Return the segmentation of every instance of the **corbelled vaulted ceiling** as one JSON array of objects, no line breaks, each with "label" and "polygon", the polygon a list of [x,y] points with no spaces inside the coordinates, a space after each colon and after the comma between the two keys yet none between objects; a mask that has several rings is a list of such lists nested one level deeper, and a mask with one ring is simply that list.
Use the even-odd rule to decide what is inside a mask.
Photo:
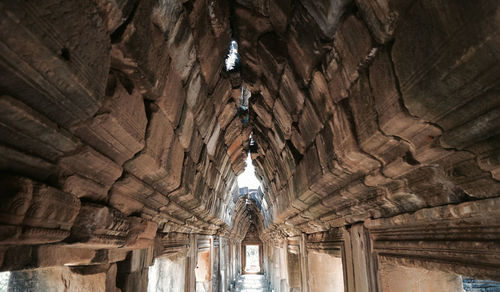
[{"label": "corbelled vaulted ceiling", "polygon": [[[140,246],[140,237],[173,232],[229,235],[242,240],[253,223],[263,239],[322,231],[369,219],[389,217],[431,207],[493,197],[500,195],[499,116],[499,29],[497,1],[461,1],[459,6],[452,1],[292,0],[267,1],[91,0],[51,1],[2,1],[0,8],[0,169],[4,173],[1,184],[15,190],[13,197],[2,197],[2,223],[25,228],[8,234],[3,241],[36,244],[62,242],[101,247]],[[250,198],[240,195],[235,178],[244,171],[251,136],[256,144],[250,153],[262,184],[262,193]],[[231,40],[238,41],[239,69],[226,72],[224,64]],[[242,87],[252,92],[247,110],[241,107]],[[45,231],[44,236],[30,237],[29,228]],[[97,231],[88,226],[106,225]],[[61,216],[57,210],[68,206]]]}]

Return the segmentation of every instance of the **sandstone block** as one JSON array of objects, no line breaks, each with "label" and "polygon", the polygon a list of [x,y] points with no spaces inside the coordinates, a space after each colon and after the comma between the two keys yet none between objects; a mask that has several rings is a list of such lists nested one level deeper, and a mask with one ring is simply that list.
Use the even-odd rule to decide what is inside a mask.
[{"label": "sandstone block", "polygon": [[116,182],[112,187],[110,191],[110,197],[109,204],[126,215],[129,215],[136,212],[140,212],[145,204],[147,203],[147,198],[154,193],[153,189],[145,184],[134,176],[129,174],[126,174]]},{"label": "sandstone block", "polygon": [[[493,178],[500,181],[500,152],[497,145],[496,147],[492,145],[494,143],[485,143],[482,145],[480,144],[473,148],[471,150],[478,155],[477,160],[478,166],[482,169],[490,172]],[[492,137],[489,142],[497,141],[498,137]]]},{"label": "sandstone block", "polygon": [[[386,165],[398,157],[405,155],[409,150],[408,145],[389,136],[384,135],[379,129],[377,121],[378,116],[376,111],[375,102],[371,95],[367,79],[363,75],[353,86],[349,100],[350,107],[353,113],[353,117],[356,128],[357,137],[360,144],[360,148],[367,153],[375,156]],[[414,163],[419,163],[415,161]]]},{"label": "sandstone block", "polygon": [[63,191],[70,193],[80,198],[84,198],[89,199],[95,201],[99,201],[103,202],[107,201],[109,186],[102,185],[84,177],[75,174],[68,177],[64,181],[62,188]]},{"label": "sandstone block", "polygon": [[168,36],[168,41],[169,51],[174,67],[181,77],[182,81],[186,81],[193,66],[196,60],[196,49],[195,49],[193,37],[187,16],[184,14],[180,14],[174,27]]},{"label": "sandstone block", "polygon": [[262,96],[259,100],[254,100],[250,105],[252,110],[257,114],[258,118],[258,120],[264,127],[269,128],[272,126],[272,116],[264,104],[264,103]]},{"label": "sandstone block", "polygon": [[215,113],[218,115],[223,108],[224,105],[226,105],[231,96],[231,83],[225,78],[220,77],[212,93],[211,94],[214,104],[215,109]]},{"label": "sandstone block", "polygon": [[98,114],[87,123],[81,124],[72,128],[72,131],[78,136],[99,151],[112,159],[120,165],[131,158],[144,147],[144,138],[147,122],[142,96],[136,90],[130,93],[118,82],[115,87],[113,95],[100,110]]},{"label": "sandstone block", "polygon": [[124,166],[126,170],[132,173],[140,179],[145,179],[148,181],[154,181],[165,176],[165,171],[163,167],[166,161],[175,138],[173,129],[165,114],[161,111],[154,111],[151,115],[146,134],[145,148],[131,160],[127,162]]},{"label": "sandstone block", "polygon": [[218,117],[218,123],[219,123],[222,130],[224,130],[236,115],[237,111],[235,103],[231,102],[227,104],[226,104]]},{"label": "sandstone block", "polygon": [[298,124],[299,130],[307,148],[309,146],[323,126],[317,115],[315,110],[309,99],[306,99],[303,110],[299,118]]},{"label": "sandstone block", "polygon": [[194,130],[191,143],[191,148],[189,152],[189,154],[192,160],[196,163],[197,163],[201,154],[202,149],[204,145],[203,140],[201,136],[198,132],[197,130]]},{"label": "sandstone block", "polygon": [[347,5],[351,1],[347,0],[334,0],[324,1],[302,0],[301,2],[316,22],[321,30],[323,34],[326,38],[332,38],[336,30],[341,17]]},{"label": "sandstone block", "polygon": [[460,193],[453,184],[446,177],[443,171],[435,167],[426,167],[425,166],[417,168],[417,169],[402,177],[407,183],[410,190],[424,201],[431,206],[435,206],[460,202],[462,198]]},{"label": "sandstone block", "polygon": [[[3,44],[0,55],[5,56],[5,63],[1,66],[0,83],[5,92],[17,97],[24,103],[35,110],[49,117],[60,125],[67,127],[92,116],[99,108],[104,95],[106,80],[109,70],[109,55],[110,43],[106,28],[102,21],[94,21],[100,17],[92,1],[60,1],[29,3],[10,1],[2,6],[1,38]],[[84,41],[91,38],[92,42]]]},{"label": "sandstone block", "polygon": [[299,7],[295,10],[289,22],[289,30],[287,44],[288,53],[294,67],[302,79],[302,84],[308,84],[310,79],[311,72],[317,65],[319,63],[324,50],[321,46],[321,41],[322,33],[318,25],[314,19],[305,8]]},{"label": "sandstone block", "polygon": [[409,142],[416,148],[428,145],[433,138],[441,134],[441,130],[421,120],[407,114],[401,105],[400,96],[396,87],[396,79],[392,67],[392,62],[389,54],[385,51],[381,51],[375,58],[370,69],[370,85],[372,89],[375,107],[377,111],[378,121],[380,128],[386,135],[392,135],[400,137]]},{"label": "sandstone block", "polygon": [[[488,91],[497,84],[499,68],[497,38],[497,27],[491,23],[496,23],[497,16],[494,12],[497,8],[497,2],[489,1],[478,7],[469,2],[464,2],[456,5],[449,3],[438,3],[431,1],[425,1],[414,5],[393,35],[396,39],[392,52],[395,70],[398,77],[405,106],[411,114],[427,121],[445,125],[453,124],[458,125],[464,121],[464,115],[456,116],[452,114],[459,107],[473,100],[474,104],[479,103]],[[426,26],[418,26],[423,21],[427,22]],[[428,15],[437,16],[429,19]]]},{"label": "sandstone block", "polygon": [[128,219],[130,222],[130,230],[127,237],[126,242],[124,247],[128,249],[142,249],[147,248],[153,245],[154,240],[158,226],[157,223],[136,217],[129,217]]},{"label": "sandstone block", "polygon": [[183,106],[186,98],[186,94],[180,77],[176,70],[175,70],[172,64],[167,77],[165,88],[161,97],[156,102],[161,110],[165,113],[168,119],[174,128],[176,128],[183,112]]},{"label": "sandstone block", "polygon": [[[118,29],[111,34],[112,47],[111,56],[112,68],[116,69],[124,73],[128,79],[133,82],[132,86],[148,99],[156,99],[160,97],[163,91],[170,65],[170,59],[168,53],[168,46],[165,37],[157,27],[153,26],[152,12],[156,8],[165,3],[157,2],[139,2],[133,4],[133,8],[126,22]],[[143,46],[144,42],[150,44],[150,46]]]},{"label": "sandstone block", "polygon": [[213,156],[215,155],[215,152],[218,142],[221,129],[219,123],[217,123],[212,133],[211,134],[207,144],[206,143],[207,151],[208,155]]},{"label": "sandstone block", "polygon": [[294,75],[290,66],[285,66],[281,81],[279,93],[282,104],[294,121],[297,121],[298,114],[302,110],[305,98],[305,95],[299,87],[295,79]]},{"label": "sandstone block", "polygon": [[324,123],[326,121],[332,116],[334,104],[331,96],[329,90],[328,84],[324,76],[321,72],[317,71],[312,74],[312,77],[309,90],[312,103],[320,120]]},{"label": "sandstone block", "polygon": [[192,113],[190,110],[186,109],[183,113],[180,121],[179,126],[176,130],[176,134],[178,135],[179,141],[183,148],[187,150],[189,150],[191,142],[194,129],[194,118]]},{"label": "sandstone block", "polygon": [[260,63],[262,67],[262,73],[269,90],[274,93],[277,93],[279,88],[280,77],[283,71],[284,66],[286,62],[286,43],[277,35],[273,33],[265,33],[259,40],[257,50]]},{"label": "sandstone block", "polygon": [[21,102],[9,96],[0,96],[0,136],[3,143],[10,145],[26,152],[31,153],[48,160],[53,161],[58,157],[68,152],[74,151],[79,145],[78,141],[69,133],[63,129],[59,129],[57,125],[44,116],[35,111]]},{"label": "sandstone block", "polygon": [[176,24],[179,17],[182,12],[182,3],[176,0],[162,0],[157,3],[154,7],[151,17],[153,23],[166,35],[170,35]]},{"label": "sandstone block", "polygon": [[345,74],[343,74],[343,69],[340,58],[339,53],[335,50],[331,50],[326,57],[326,61],[324,71],[325,77],[328,83],[329,92],[333,102],[337,103],[348,96],[348,91],[347,91],[350,86],[350,82],[346,78]]},{"label": "sandstone block", "polygon": [[283,134],[286,139],[289,139],[291,135],[292,127],[292,118],[287,110],[283,105],[280,99],[276,99],[273,109],[273,115],[279,128]]},{"label": "sandstone block", "polygon": [[58,165],[61,170],[61,173],[65,176],[76,174],[89,179],[106,186],[109,186],[115,182],[120,176],[122,172],[122,168],[108,158],[89,147],[85,146],[76,153],[72,155],[63,157],[59,160]]},{"label": "sandstone block", "polygon": [[89,203],[82,204],[82,206],[71,231],[71,236],[66,240],[75,247],[89,247],[97,249],[104,248],[115,248],[123,246],[126,242],[127,236],[129,233],[131,224],[124,214],[114,209],[101,205]]},{"label": "sandstone block", "polygon": [[376,41],[382,44],[390,40],[393,34],[397,24],[399,16],[399,13],[393,9],[391,9],[391,2],[393,1],[385,0],[370,1],[364,0],[355,0],[356,4],[360,10],[360,11],[370,30],[374,36]]},{"label": "sandstone block", "polygon": [[345,76],[349,82],[353,82],[358,76],[357,70],[359,66],[368,56],[372,48],[372,43],[370,35],[363,22],[356,18],[355,16],[351,15],[341,24],[335,35],[334,44],[335,48],[338,50]]},{"label": "sandstone block", "polygon": [[210,103],[205,103],[203,110],[198,112],[199,113],[195,113],[195,118],[196,124],[198,128],[199,133],[202,137],[206,145],[208,141],[212,132],[216,125],[217,121],[214,109],[214,105]]},{"label": "sandstone block", "polygon": [[451,130],[445,132],[440,139],[440,144],[446,148],[454,148],[463,149],[485,139],[486,138],[500,134],[500,108],[495,108],[481,115],[475,119],[473,119]]},{"label": "sandstone block", "polygon": [[37,157],[25,154],[25,153],[0,145],[0,170],[4,172],[12,172],[21,174],[43,181],[51,176],[56,176],[57,171],[55,165],[47,161]]},{"label": "sandstone block", "polygon": [[186,103],[187,107],[193,111],[193,113],[197,113],[199,108],[200,110],[204,104],[207,97],[206,85],[200,72],[199,66],[196,66],[193,70],[191,74],[190,78],[187,84],[186,97]]},{"label": "sandstone block", "polygon": [[276,31],[280,34],[284,34],[286,30],[288,21],[292,8],[291,4],[291,0],[280,0],[274,1],[269,2],[269,14],[274,17],[270,17],[270,21],[275,31]]},{"label": "sandstone block", "polygon": [[285,146],[286,141],[284,135],[282,131],[276,123],[273,123],[273,128],[269,131],[267,132],[268,136],[268,140],[270,147],[271,148],[275,150],[277,152],[281,152],[281,151]]},{"label": "sandstone block", "polygon": [[181,145],[179,141],[175,139],[170,150],[164,169],[166,173],[160,180],[156,181],[152,184],[154,188],[165,195],[179,187],[182,177],[183,163],[185,155],[184,150]]},{"label": "sandstone block", "polygon": [[190,23],[193,31],[193,35],[195,42],[197,57],[200,63],[200,68],[209,89],[212,89],[217,81],[218,74],[223,66],[223,60],[226,53],[230,41],[229,24],[229,6],[226,1],[213,2],[209,4],[204,1],[194,2],[194,6],[189,16]]},{"label": "sandstone block", "polygon": [[98,10],[102,17],[107,29],[110,34],[116,30],[130,14],[133,7],[133,1],[127,0],[115,1],[117,0],[95,0],[93,1],[97,6]]},{"label": "sandstone block", "polygon": [[352,131],[350,123],[343,106],[340,105],[335,108],[333,119],[333,130],[331,131],[333,134],[334,151],[337,156],[339,161],[342,166],[352,173],[360,172],[363,173],[367,173],[375,168],[379,167],[379,163],[365,154],[361,152]]}]

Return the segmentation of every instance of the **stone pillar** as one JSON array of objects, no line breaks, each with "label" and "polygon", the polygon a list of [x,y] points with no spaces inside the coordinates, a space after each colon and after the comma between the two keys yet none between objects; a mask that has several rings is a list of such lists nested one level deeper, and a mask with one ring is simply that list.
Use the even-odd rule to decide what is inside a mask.
[{"label": "stone pillar", "polygon": [[190,292],[195,292],[196,284],[195,270],[197,261],[197,239],[195,234],[190,234],[189,237],[190,243],[188,252],[187,257],[187,261],[186,270],[185,277],[186,275],[185,284],[185,291]]},{"label": "stone pillar", "polygon": [[280,273],[280,291],[288,291],[288,286],[289,288],[288,281],[288,256],[287,258],[288,241],[285,239],[281,241],[279,252],[280,250],[280,268],[281,266]]},{"label": "stone pillar", "polygon": [[279,243],[274,243],[272,244],[273,254],[273,261],[271,269],[272,270],[273,286],[276,292],[280,292],[281,280],[281,272],[282,268],[281,263],[281,255]]},{"label": "stone pillar", "polygon": [[300,239],[300,245],[299,249],[300,253],[300,261],[301,279],[301,283],[302,291],[304,292],[308,292],[310,291],[308,283],[308,274],[309,276],[308,269],[308,254],[306,246],[306,235],[302,232]]},{"label": "stone pillar", "polygon": [[220,282],[219,287],[219,291],[227,291],[227,251],[226,253],[227,247],[227,240],[223,237],[219,238],[219,276]]},{"label": "stone pillar", "polygon": [[233,245],[232,240],[228,240],[228,276],[229,284],[231,289],[233,288],[234,280],[234,267],[233,262],[235,259],[233,251]]},{"label": "stone pillar", "polygon": [[219,291],[220,283],[220,264],[219,266],[220,256],[219,239],[216,235],[212,240],[211,255],[212,253],[212,291],[216,292]]},{"label": "stone pillar", "polygon": [[287,263],[287,275],[289,290],[292,291],[303,291],[302,286],[302,280],[301,257],[300,246],[301,236],[297,236],[293,237],[287,237],[287,247],[286,251]]},{"label": "stone pillar", "polygon": [[148,277],[148,267],[152,264],[153,254],[152,248],[147,249],[135,250],[130,252],[125,260],[117,263],[117,277],[116,286],[121,289],[122,292],[138,292],[147,291]]},{"label": "stone pillar", "polygon": [[361,222],[344,229],[344,242],[345,240],[343,255],[345,264],[347,291],[354,292],[367,292],[378,291],[376,279],[376,263],[370,251],[370,239],[366,229]]}]

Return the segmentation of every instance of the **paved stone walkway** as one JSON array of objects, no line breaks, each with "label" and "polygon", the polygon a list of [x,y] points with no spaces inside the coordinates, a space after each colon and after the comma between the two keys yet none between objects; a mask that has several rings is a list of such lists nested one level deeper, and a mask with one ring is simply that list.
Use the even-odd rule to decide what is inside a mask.
[{"label": "paved stone walkway", "polygon": [[267,285],[267,281],[263,275],[252,275],[246,274],[248,275],[241,275],[238,279],[235,286],[235,290],[233,291],[242,292],[267,292],[271,291],[269,290]]}]

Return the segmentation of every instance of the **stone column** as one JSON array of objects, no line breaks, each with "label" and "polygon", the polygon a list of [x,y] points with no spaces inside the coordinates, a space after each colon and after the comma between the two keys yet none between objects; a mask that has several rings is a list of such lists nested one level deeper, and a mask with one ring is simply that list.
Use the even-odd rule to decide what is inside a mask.
[{"label": "stone column", "polygon": [[307,256],[308,256],[306,245],[306,235],[302,232],[300,239],[300,244],[299,248],[300,254],[300,261],[301,279],[301,283],[302,291],[305,292],[309,292],[308,277],[309,273],[308,272],[308,260]]},{"label": "stone column", "polygon": [[287,275],[288,283],[290,291],[303,291],[302,280],[302,271],[303,273],[301,262],[301,253],[300,248],[301,236],[296,236],[292,237],[287,237],[287,247],[286,251],[287,263],[287,271],[288,271]]},{"label": "stone column", "polygon": [[287,257],[288,241],[285,239],[281,241],[280,248],[280,268],[281,266],[280,272],[281,270],[280,277],[280,291],[288,291],[288,286],[289,288],[288,281],[288,255]]},{"label": "stone column", "polygon": [[346,279],[347,291],[354,292],[367,292],[378,291],[376,277],[376,262],[370,251],[370,239],[366,229],[361,222],[348,227],[343,231],[344,241],[343,257],[345,264]]},{"label": "stone column", "polygon": [[148,267],[152,264],[153,254],[152,248],[147,249],[135,250],[130,252],[125,260],[117,263],[117,277],[116,286],[124,292],[131,291],[143,292],[147,291],[148,275]]},{"label": "stone column", "polygon": [[273,286],[276,292],[280,292],[281,280],[281,271],[283,267],[281,265],[281,254],[280,247],[279,243],[274,243],[272,244],[273,252],[273,261],[272,268],[273,282]]},{"label": "stone column", "polygon": [[189,236],[190,244],[187,256],[187,261],[186,270],[185,277],[186,275],[185,284],[185,291],[190,292],[195,292],[196,284],[195,270],[197,261],[197,239],[195,234],[190,234]]},{"label": "stone column", "polygon": [[219,238],[215,235],[212,239],[212,249],[211,247],[212,253],[212,291],[216,292],[219,291],[220,283],[220,271],[219,273],[220,265],[219,266],[220,259],[220,255]]}]

